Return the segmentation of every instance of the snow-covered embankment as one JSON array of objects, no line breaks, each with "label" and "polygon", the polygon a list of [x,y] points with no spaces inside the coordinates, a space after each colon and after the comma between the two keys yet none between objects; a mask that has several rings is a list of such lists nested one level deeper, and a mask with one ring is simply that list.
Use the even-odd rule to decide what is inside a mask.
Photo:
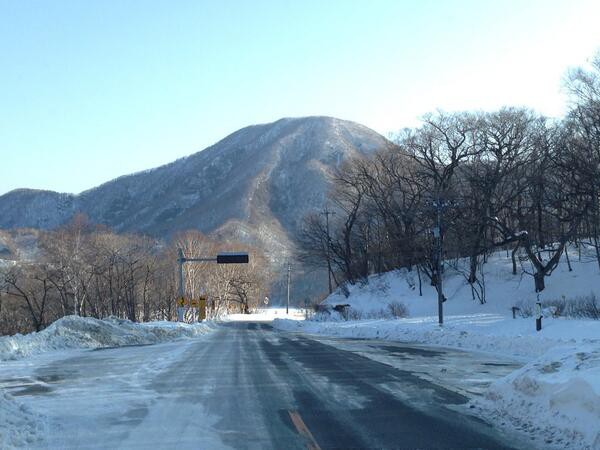
[{"label": "snow-covered embankment", "polygon": [[158,322],[136,323],[124,319],[110,318],[102,320],[87,317],[67,316],[56,321],[40,332],[23,335],[8,336],[0,337],[0,360],[12,360],[56,350],[93,348],[116,347],[129,345],[152,344],[180,338],[191,337],[206,334],[212,330],[213,325],[204,323],[188,324],[163,321]]}]

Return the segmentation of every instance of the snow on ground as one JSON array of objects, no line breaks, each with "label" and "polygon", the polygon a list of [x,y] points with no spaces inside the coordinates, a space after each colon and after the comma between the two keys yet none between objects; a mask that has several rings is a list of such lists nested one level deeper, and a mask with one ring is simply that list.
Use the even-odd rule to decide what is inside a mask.
[{"label": "snow on ground", "polygon": [[[4,361],[4,365],[0,365],[0,374],[9,361],[23,360],[19,378],[5,373],[7,387],[21,386],[25,389],[48,389],[50,385],[27,375],[41,365],[64,358],[68,355],[73,356],[76,349],[91,349],[141,345],[162,343],[182,338],[189,338],[207,334],[213,330],[214,325],[209,323],[189,324],[162,321],[158,322],[136,323],[127,320],[112,318],[102,320],[72,316],[67,316],[56,321],[41,332],[22,335],[0,337],[0,361]],[[0,389],[0,449],[23,448],[44,448],[48,417],[35,413],[17,399]],[[157,360],[152,367],[144,366],[144,374],[138,374],[133,366],[127,375],[133,379],[159,369],[171,362],[172,356],[181,353],[182,349],[175,348]],[[110,393],[106,392],[105,397],[110,402]]]},{"label": "snow on ground", "polygon": [[305,318],[305,311],[297,308],[289,308],[288,313],[286,313],[286,307],[273,307],[261,309],[251,314],[230,314],[224,317],[222,321],[252,321],[269,322],[277,318],[281,318],[293,320],[300,320]]},{"label": "snow on ground", "polygon": [[[438,326],[436,290],[423,279],[423,296],[419,296],[417,272],[396,271],[370,277],[368,284],[350,286],[348,298],[339,289],[323,302],[328,305],[347,304],[351,307],[348,316],[363,320],[345,320],[336,312],[317,314],[312,320],[298,321],[275,319],[274,326],[283,330],[349,338],[370,338],[411,342],[480,351],[517,359],[525,364],[522,368],[492,384],[484,396],[474,398],[471,405],[479,415],[509,430],[527,434],[542,448],[600,449],[600,320],[591,320],[544,317],[542,332],[535,331],[535,319],[531,317],[512,319],[512,306],[532,307],[538,297],[534,290],[532,277],[526,274],[512,275],[511,260],[501,253],[491,256],[485,267],[486,303],[482,304],[474,298],[459,264],[458,269],[447,268],[445,277],[444,327]],[[539,296],[539,301],[558,300],[568,301],[593,294],[600,299],[600,272],[593,256],[571,252],[572,272],[564,260],[546,282],[546,288]],[[389,304],[400,303],[407,307],[408,318],[394,318]]]},{"label": "snow on ground", "polygon": [[[444,279],[444,293],[448,300],[444,305],[445,314],[454,315],[484,313],[492,313],[510,316],[512,306],[531,305],[537,300],[532,276],[522,273],[519,265],[517,275],[512,275],[512,262],[503,252],[490,256],[484,267],[484,279],[486,290],[486,304],[481,304],[472,297],[470,285],[465,281],[466,261],[462,261],[458,268],[447,267]],[[332,305],[339,304],[350,304],[366,318],[370,315],[379,316],[381,312],[388,313],[388,304],[395,302],[403,303],[408,309],[409,316],[414,317],[437,315],[437,293],[422,273],[423,296],[419,296],[419,284],[416,270],[409,272],[402,270],[371,276],[368,284],[363,285],[359,283],[349,287],[350,297],[346,298],[339,289],[326,299],[325,303]],[[540,301],[567,299],[586,296],[594,293],[600,298],[600,269],[593,255],[583,253],[580,261],[577,254],[571,251],[571,259],[573,271],[569,272],[568,266],[564,258],[551,276],[546,278],[546,288],[539,296]],[[523,268],[531,272],[532,268],[525,264]]]},{"label": "snow on ground", "polygon": [[58,350],[78,348],[96,348],[158,343],[184,337],[192,337],[210,332],[213,326],[205,323],[190,324],[162,321],[142,323],[135,323],[124,319],[110,318],[102,320],[87,317],[67,316],[56,321],[42,331],[25,335],[6,336],[0,337],[0,361],[17,359],[32,355]]},{"label": "snow on ground", "polygon": [[33,412],[26,406],[18,402],[11,396],[0,391],[0,448],[7,450],[19,448],[28,448],[34,445],[41,446],[46,432],[46,420],[41,416]]},{"label": "snow on ground", "polygon": [[526,362],[561,344],[586,343],[596,343],[600,346],[600,322],[590,320],[544,319],[542,332],[535,332],[535,320],[531,318],[510,319],[497,314],[466,315],[446,316],[444,328],[439,327],[437,316],[390,320],[382,319],[330,322],[275,320],[274,325],[278,329],[347,338],[381,339],[397,341],[420,343],[487,352],[515,358]]},{"label": "snow on ground", "polygon": [[483,398],[478,398],[472,401],[472,405],[482,416],[508,430],[516,429],[542,441],[547,448],[600,449],[600,345],[574,345],[555,348],[511,374],[493,383]]},{"label": "snow on ground", "polygon": [[528,434],[543,448],[600,449],[600,321],[559,319],[544,319],[542,332],[536,332],[534,319],[514,319],[492,314],[446,316],[445,326],[440,328],[435,317],[388,320],[384,319],[336,322],[296,321],[276,319],[273,326],[285,330],[349,338],[363,338],[413,342],[479,351],[518,359],[526,364],[513,374],[494,382],[483,397],[474,399],[472,405],[479,414],[500,427]]}]

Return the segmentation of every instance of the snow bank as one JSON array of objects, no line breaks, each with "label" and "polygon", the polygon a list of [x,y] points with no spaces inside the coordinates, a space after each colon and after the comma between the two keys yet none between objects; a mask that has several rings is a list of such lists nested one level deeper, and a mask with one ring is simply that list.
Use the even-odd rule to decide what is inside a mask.
[{"label": "snow bank", "polygon": [[39,447],[43,447],[44,437],[46,433],[46,422],[44,417],[31,411],[28,407],[19,403],[11,396],[0,391],[0,448],[5,450],[21,448]]},{"label": "snow bank", "polygon": [[600,345],[600,321],[565,319],[543,319],[543,329],[539,332],[535,331],[535,320],[531,318],[512,319],[498,314],[472,314],[468,315],[445,316],[445,325],[439,328],[437,316],[390,320],[385,319],[335,322],[323,322],[274,319],[273,326],[278,329],[349,338],[364,338],[411,342],[487,352],[527,361],[542,355],[547,351],[560,345],[567,345],[576,343]]},{"label": "snow bank", "polygon": [[542,437],[546,448],[600,449],[600,346],[584,346],[556,348],[495,383],[491,386],[483,399],[478,399],[472,402],[482,415],[506,428],[512,428],[531,435],[534,438]]},{"label": "snow bank", "polygon": [[250,321],[269,322],[277,318],[283,318],[295,320],[301,320],[305,318],[305,314],[304,310],[290,307],[286,315],[286,307],[272,307],[270,308],[264,308],[250,314],[230,314],[226,315],[221,319],[224,321],[238,321],[245,322]]},{"label": "snow bank", "polygon": [[212,325],[204,323],[190,325],[188,324],[163,321],[159,322],[136,323],[122,319],[112,318],[101,320],[75,316],[67,316],[56,321],[41,332],[22,335],[0,337],[0,360],[13,360],[36,354],[63,349],[84,348],[115,347],[129,345],[152,344],[185,337],[192,337],[208,333],[212,330]]}]

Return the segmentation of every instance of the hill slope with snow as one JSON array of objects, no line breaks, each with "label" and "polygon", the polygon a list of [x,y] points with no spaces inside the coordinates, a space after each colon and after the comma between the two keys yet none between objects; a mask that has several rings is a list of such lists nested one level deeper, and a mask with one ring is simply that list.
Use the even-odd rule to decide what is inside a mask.
[{"label": "hill slope with snow", "polygon": [[[534,288],[533,277],[525,272],[533,272],[533,268],[527,265],[519,268],[518,273],[513,276],[511,259],[501,251],[490,256],[484,266],[482,279],[485,285],[485,303],[481,303],[472,293],[470,285],[466,282],[467,260],[459,261],[455,267],[446,265],[444,280],[444,294],[448,300],[444,303],[445,313],[449,315],[480,314],[499,314],[503,316],[512,316],[512,306],[520,307],[524,310],[532,307],[538,298]],[[326,305],[348,304],[364,318],[375,315],[389,304],[395,302],[403,303],[407,308],[410,317],[437,315],[437,292],[425,275],[421,273],[423,296],[419,295],[418,272],[414,270],[409,272],[404,269],[383,274],[372,275],[366,283],[348,286],[350,295],[347,299],[339,289],[325,300]],[[600,270],[594,254],[590,249],[582,251],[581,258],[575,249],[571,249],[570,254],[573,270],[569,271],[568,262],[563,258],[551,276],[546,278],[546,289],[539,294],[539,300],[543,302],[586,297],[594,293],[600,302]]]},{"label": "hill slope with snow", "polygon": [[347,158],[360,153],[368,153],[391,144],[377,133],[359,124],[329,117],[283,118],[273,123],[243,128],[204,150],[155,169],[121,177],[77,195],[22,189],[0,196],[0,228],[51,228],[65,222],[77,211],[83,212],[95,222],[107,225],[118,231],[138,231],[160,236],[169,235],[178,230],[194,228],[210,233],[228,225],[242,234],[252,232],[260,234],[293,232],[306,211],[322,206],[331,172]]}]

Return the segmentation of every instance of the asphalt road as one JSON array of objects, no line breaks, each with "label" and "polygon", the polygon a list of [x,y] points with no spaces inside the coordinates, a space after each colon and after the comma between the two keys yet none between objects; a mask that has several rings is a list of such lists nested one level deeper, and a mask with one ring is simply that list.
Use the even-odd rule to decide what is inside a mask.
[{"label": "asphalt road", "polygon": [[[500,435],[482,421],[463,413],[461,406],[468,400],[462,394],[416,374],[414,369],[403,370],[403,358],[408,360],[412,355],[432,364],[443,358],[451,365],[452,356],[440,350],[369,341],[363,341],[361,351],[353,351],[351,342],[340,349],[321,339],[274,331],[267,323],[226,323],[220,329],[200,340],[151,346],[90,351],[36,368],[35,377],[46,381],[43,385],[14,386],[12,394],[21,396],[32,408],[48,412],[59,431],[50,431],[48,446],[59,448],[186,448],[284,449],[375,448],[419,449],[517,448],[515,442]],[[365,342],[370,343],[396,362],[392,366],[364,356]]]}]

